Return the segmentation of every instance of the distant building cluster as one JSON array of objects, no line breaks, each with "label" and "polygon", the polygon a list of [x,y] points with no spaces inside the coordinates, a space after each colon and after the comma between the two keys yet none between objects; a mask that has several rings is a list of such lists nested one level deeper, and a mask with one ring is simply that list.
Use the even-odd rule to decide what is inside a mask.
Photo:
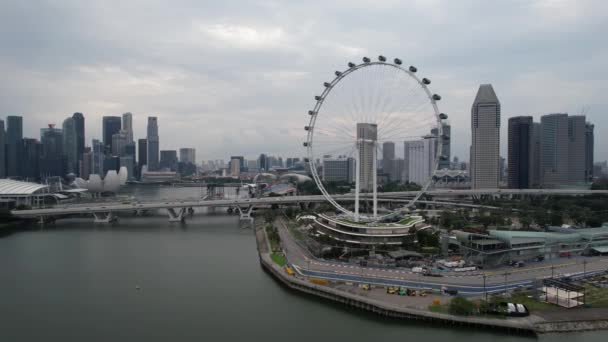
[{"label": "distant building cluster", "polygon": [[583,185],[593,180],[594,125],[586,121],[585,116],[580,115],[570,116],[566,114],[549,114],[541,117],[540,123],[534,123],[532,117],[528,116],[513,117],[509,119],[509,138],[508,184],[509,188],[552,188],[564,186],[574,186]]},{"label": "distant building cluster", "polygon": [[570,116],[564,113],[543,115],[539,123],[535,123],[530,115],[513,117],[508,120],[508,158],[507,162],[499,155],[501,116],[501,105],[491,85],[483,84],[479,89],[471,110],[472,141],[470,151],[470,166],[469,175],[472,188],[497,188],[503,183],[509,188],[552,188],[572,186],[578,187],[585,186],[594,179],[594,125],[586,121],[586,117],[582,115]]},{"label": "distant building cluster", "polygon": [[272,172],[283,173],[309,174],[313,163],[323,181],[354,183],[356,176],[356,162],[360,162],[361,191],[371,191],[373,180],[373,167],[377,168],[378,184],[392,182],[421,184],[432,178],[435,187],[458,188],[548,188],[585,186],[595,178],[608,176],[608,162],[594,162],[594,125],[586,120],[586,116],[561,113],[543,115],[538,123],[530,116],[516,116],[508,119],[508,157],[500,157],[501,104],[491,84],[481,84],[471,107],[471,135],[470,158],[468,162],[451,155],[451,126],[447,123],[430,131],[428,135],[417,140],[397,141],[383,141],[377,150],[372,146],[378,141],[377,126],[371,123],[358,123],[356,135],[361,144],[358,155],[326,155],[312,163],[306,158],[275,156],[263,153],[256,158],[248,159],[241,155],[233,155],[226,159],[207,160],[196,166],[196,149],[160,150],[159,119],[153,115],[147,118],[146,137],[135,140],[132,113],[103,117],[101,139],[92,139],[90,146],[85,143],[85,116],[78,112],[65,119],[60,127],[52,124],[40,129],[40,139],[23,137],[23,118],[19,116],[7,116],[5,121],[0,120],[0,178],[13,178],[43,182],[50,177],[90,179],[91,174],[103,177],[112,171],[118,174],[121,168],[125,168],[128,181],[159,182],[178,180],[181,176],[200,177],[204,176],[252,179],[257,174]]},{"label": "distant building cluster", "polygon": [[[43,182],[51,177],[60,177],[70,179],[80,179],[77,185],[93,184],[93,188],[104,188],[102,177],[109,175],[125,175],[128,181],[151,179],[176,179],[178,175],[195,175],[197,171],[195,150],[191,148],[183,148],[178,151],[160,151],[158,121],[157,117],[148,117],[147,134],[145,138],[134,141],[132,113],[125,113],[121,116],[103,116],[102,121],[102,130],[101,139],[92,139],[90,147],[86,145],[85,130],[85,116],[81,113],[76,113],[65,119],[60,128],[53,124],[40,129],[40,139],[23,137],[23,116],[7,116],[6,121],[0,120],[0,178],[12,178]],[[108,184],[118,183],[109,179]]]}]

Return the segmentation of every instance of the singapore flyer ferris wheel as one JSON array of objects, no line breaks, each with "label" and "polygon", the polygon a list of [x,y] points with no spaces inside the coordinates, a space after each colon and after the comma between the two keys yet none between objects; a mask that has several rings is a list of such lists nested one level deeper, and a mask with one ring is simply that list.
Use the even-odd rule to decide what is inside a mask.
[{"label": "singapore flyer ferris wheel", "polygon": [[[404,66],[400,58],[390,62],[383,56],[379,56],[376,62],[365,56],[360,64],[348,63],[348,69],[335,72],[335,78],[329,82],[325,82],[323,91],[315,97],[315,107],[309,111],[309,123],[305,128],[308,137],[304,143],[312,176],[320,191],[335,208],[354,221],[372,223],[408,211],[429,187],[440,160],[446,159],[442,154],[442,142],[449,137],[444,136],[442,123],[448,116],[440,112],[437,103],[441,100],[440,96],[431,92],[429,88],[431,81],[427,78],[419,78],[416,66]],[[383,186],[390,182],[415,186],[417,190],[397,208],[382,204],[378,197],[378,192],[383,190]],[[327,186],[331,184],[354,185],[354,206],[348,206]],[[361,203],[371,200],[371,207],[362,208]]]}]

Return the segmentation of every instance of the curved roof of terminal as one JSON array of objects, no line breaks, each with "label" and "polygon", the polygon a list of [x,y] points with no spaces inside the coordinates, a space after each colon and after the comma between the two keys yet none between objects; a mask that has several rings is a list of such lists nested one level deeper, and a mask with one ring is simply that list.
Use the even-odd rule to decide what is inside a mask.
[{"label": "curved roof of terminal", "polygon": [[0,196],[17,195],[31,195],[49,186],[41,184],[35,183],[25,182],[12,180],[8,179],[0,179]]},{"label": "curved roof of terminal", "polygon": [[500,239],[503,239],[509,241],[515,241],[522,238],[531,239],[544,239],[548,242],[572,242],[580,240],[581,236],[577,234],[563,234],[547,232],[523,231],[507,231],[491,230],[488,232],[490,236]]}]

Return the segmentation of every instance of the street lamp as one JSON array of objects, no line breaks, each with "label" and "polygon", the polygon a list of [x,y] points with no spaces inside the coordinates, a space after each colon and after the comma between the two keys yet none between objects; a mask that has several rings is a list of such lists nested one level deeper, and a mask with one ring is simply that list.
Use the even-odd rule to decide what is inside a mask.
[{"label": "street lamp", "polygon": [[586,277],[586,267],[587,261],[585,258],[583,261],[584,272],[583,270],[583,279],[587,278]]},{"label": "street lamp", "polygon": [[487,303],[488,297],[487,299],[486,283],[486,278],[487,276],[484,272],[482,276],[483,278],[483,282],[484,294],[485,300]]}]

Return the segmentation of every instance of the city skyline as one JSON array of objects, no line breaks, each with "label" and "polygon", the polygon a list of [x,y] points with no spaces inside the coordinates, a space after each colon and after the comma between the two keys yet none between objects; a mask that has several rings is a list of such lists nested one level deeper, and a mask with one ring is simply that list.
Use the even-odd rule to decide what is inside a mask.
[{"label": "city skyline", "polygon": [[[607,5],[602,2],[536,2],[511,4],[456,4],[447,2],[402,4],[392,2],[379,4],[370,9],[366,1],[348,4],[346,14],[342,4],[323,4],[324,12],[315,14],[303,10],[303,4],[276,4],[281,16],[265,16],[267,6],[241,3],[238,11],[226,11],[222,3],[211,9],[197,9],[196,3],[182,2],[188,12],[169,13],[163,5],[146,4],[146,17],[127,4],[121,9],[104,3],[90,4],[84,7],[67,4],[36,4],[41,10],[31,12],[26,5],[1,4],[0,36],[8,43],[0,60],[0,69],[5,77],[0,82],[6,100],[0,102],[0,115],[22,115],[30,124],[25,126],[24,136],[35,137],[38,129],[50,123],[61,125],[60,120],[75,111],[87,115],[86,129],[89,139],[101,139],[101,117],[133,112],[133,136],[144,137],[147,116],[158,116],[165,133],[175,138],[162,144],[161,149],[177,149],[184,145],[198,149],[201,159],[214,159],[235,153],[254,155],[260,151],[281,155],[303,155],[301,127],[312,104],[312,97],[335,70],[344,70],[348,60],[359,61],[362,55],[396,57],[419,67],[419,73],[432,79],[434,88],[443,97],[440,109],[449,114],[452,127],[452,153],[467,161],[470,138],[468,109],[479,84],[491,82],[500,95],[504,117],[531,115],[537,122],[543,114],[562,112],[577,115],[587,107],[587,119],[601,128],[606,126],[608,107],[604,99],[607,70],[602,57],[608,54],[607,47],[590,39],[608,32],[607,24],[599,14]],[[130,37],[103,22],[130,22],[139,28],[138,45],[126,44]],[[595,160],[608,160],[608,136],[597,134]],[[15,33],[14,28],[32,20],[39,23],[39,30]],[[362,22],[350,20],[353,11],[363,10],[374,15]],[[506,156],[507,126],[501,125],[501,155]],[[273,136],[276,146],[267,146],[266,136]],[[463,22],[476,22],[475,28],[456,25]],[[392,22],[393,13],[401,13],[406,17]],[[481,42],[488,48],[481,50],[472,48]],[[210,123],[215,129],[200,134]],[[408,32],[406,40],[394,32]],[[42,45],[29,44],[40,40],[50,42]],[[214,16],[215,10],[224,14],[220,19]],[[214,144],[218,147],[212,150],[204,148]],[[380,23],[371,17],[386,18]],[[53,18],[42,13],[54,13]],[[347,35],[337,31],[357,33]]]}]

